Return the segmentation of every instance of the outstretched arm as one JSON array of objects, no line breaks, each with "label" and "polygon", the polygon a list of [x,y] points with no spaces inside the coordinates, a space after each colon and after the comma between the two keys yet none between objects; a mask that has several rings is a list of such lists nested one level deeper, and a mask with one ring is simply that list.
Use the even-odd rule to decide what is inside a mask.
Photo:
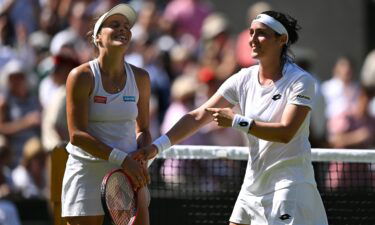
[{"label": "outstretched arm", "polygon": [[[205,110],[206,108],[217,107],[223,108],[226,107],[232,107],[234,106],[218,93],[216,93],[206,102],[198,108],[188,113],[181,118],[166,134],[169,140],[171,145],[177,144],[186,138],[192,135],[199,130],[199,129],[213,120],[213,118],[210,113]],[[158,152],[157,145],[153,144],[144,148],[140,149],[132,155],[134,159],[140,159],[144,160],[153,158]],[[159,140],[157,138],[156,142]]]}]

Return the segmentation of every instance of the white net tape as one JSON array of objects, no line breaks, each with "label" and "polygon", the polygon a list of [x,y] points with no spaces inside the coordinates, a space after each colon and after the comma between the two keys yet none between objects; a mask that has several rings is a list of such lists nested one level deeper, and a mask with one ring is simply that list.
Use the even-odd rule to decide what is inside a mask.
[{"label": "white net tape", "polygon": [[[228,146],[229,147],[213,146],[189,145],[176,145],[161,153],[157,158],[195,159],[220,159],[243,160],[247,160],[249,151],[248,147]],[[360,162],[375,163],[375,149],[332,149],[314,148],[311,153],[312,161],[326,162],[330,161],[347,162]]]}]

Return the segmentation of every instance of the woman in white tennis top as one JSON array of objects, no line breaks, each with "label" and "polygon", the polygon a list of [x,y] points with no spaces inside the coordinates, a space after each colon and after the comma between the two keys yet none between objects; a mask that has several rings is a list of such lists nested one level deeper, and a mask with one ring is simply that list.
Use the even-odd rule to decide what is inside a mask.
[{"label": "woman in white tennis top", "polygon": [[[201,127],[213,120],[220,126],[235,128],[246,133],[249,140],[249,155],[247,169],[242,187],[230,218],[230,225],[240,224],[247,225],[279,224],[310,225],[323,225],[328,224],[324,207],[315,183],[313,168],[311,162],[311,148],[308,140],[310,115],[314,99],[314,87],[315,81],[310,74],[298,67],[287,54],[290,45],[296,42],[298,38],[297,32],[300,28],[295,19],[287,15],[273,11],[267,11],[260,14],[253,20],[249,29],[250,37],[249,44],[252,50],[251,57],[258,60],[259,64],[248,68],[243,69],[226,80],[216,93],[205,103],[197,109],[187,114],[172,128],[164,135],[155,140],[151,146],[140,149],[133,155],[135,159],[149,159],[195,132]],[[241,110],[241,114],[234,114],[231,108],[238,104]]]},{"label": "woman in white tennis top", "polygon": [[149,176],[144,163],[132,159],[128,154],[140,147],[145,146],[151,143],[151,136],[149,130],[149,113],[150,81],[148,73],[144,70],[124,62],[124,56],[129,45],[131,37],[131,28],[134,24],[136,19],[136,12],[128,4],[119,4],[101,16],[95,24],[92,37],[99,53],[98,57],[87,63],[82,64],[70,72],[67,82],[67,116],[70,138],[70,142],[67,147],[69,154],[63,181],[62,198],[62,217],[65,217],[70,225],[99,225],[103,223],[104,214],[100,198],[100,187],[102,180],[106,173],[115,168],[122,168],[131,178],[136,188],[140,188],[138,192],[138,202],[139,212],[135,224],[149,225],[148,209],[149,199],[147,187]]}]

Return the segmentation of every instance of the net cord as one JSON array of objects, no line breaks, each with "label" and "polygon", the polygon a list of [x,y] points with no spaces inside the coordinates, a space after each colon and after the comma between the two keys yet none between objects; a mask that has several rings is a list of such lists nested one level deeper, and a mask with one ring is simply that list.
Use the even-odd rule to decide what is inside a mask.
[{"label": "net cord", "polygon": [[[219,159],[242,160],[247,160],[249,151],[248,147],[228,146],[223,147],[221,146],[214,146],[192,145],[175,145],[169,149],[159,154],[156,158],[169,159],[167,158],[184,159]],[[375,149],[343,149],[321,148],[313,148],[311,152],[311,157],[312,161],[321,162],[330,162],[334,161],[339,162],[346,162],[369,163],[375,163]]]}]

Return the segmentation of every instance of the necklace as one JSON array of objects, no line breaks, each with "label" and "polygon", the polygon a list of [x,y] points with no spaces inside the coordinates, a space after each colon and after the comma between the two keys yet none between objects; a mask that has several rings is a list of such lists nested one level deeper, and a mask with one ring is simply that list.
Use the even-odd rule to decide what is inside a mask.
[{"label": "necklace", "polygon": [[[107,82],[109,81],[111,89],[116,92],[120,92],[122,89],[122,77],[120,77],[120,79],[115,81],[111,79],[108,77],[106,78]],[[101,68],[101,72],[102,76],[106,74]]]},{"label": "necklace", "polygon": [[111,82],[117,92],[121,91],[121,82],[115,83],[117,82],[113,82],[111,79]]}]

